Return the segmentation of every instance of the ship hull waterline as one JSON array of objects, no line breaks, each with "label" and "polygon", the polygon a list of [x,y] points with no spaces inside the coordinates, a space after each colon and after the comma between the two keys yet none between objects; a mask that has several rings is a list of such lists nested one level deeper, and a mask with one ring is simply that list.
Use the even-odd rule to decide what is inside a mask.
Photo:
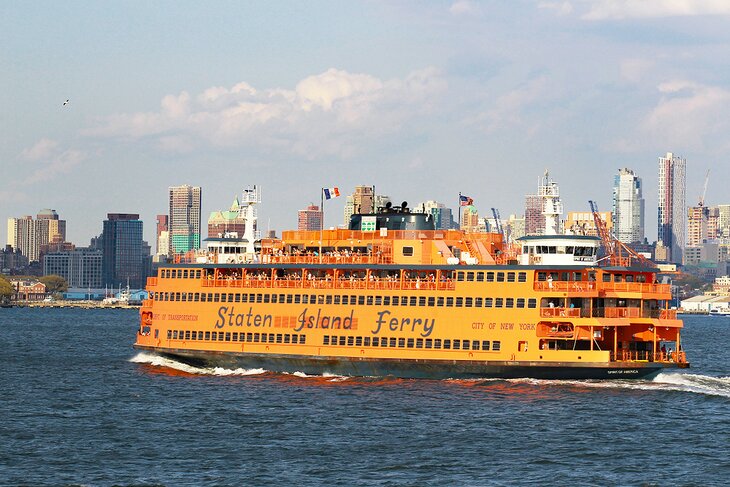
[{"label": "ship hull waterline", "polygon": [[638,379],[651,380],[664,370],[676,368],[686,368],[688,364],[644,362],[585,363],[563,362],[476,361],[397,359],[271,354],[263,354],[236,352],[220,352],[180,349],[160,348],[135,345],[136,349],[150,352],[197,367],[220,367],[232,369],[260,369],[277,373],[303,373],[307,375],[317,375],[330,374],[340,376],[369,377],[394,377],[406,379],[518,379],[575,380]]}]

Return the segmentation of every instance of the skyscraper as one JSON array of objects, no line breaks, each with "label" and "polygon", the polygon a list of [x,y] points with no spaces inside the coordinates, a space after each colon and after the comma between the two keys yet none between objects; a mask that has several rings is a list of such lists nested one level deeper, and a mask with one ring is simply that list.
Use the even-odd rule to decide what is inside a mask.
[{"label": "skyscraper", "polygon": [[615,236],[619,241],[628,244],[643,241],[645,236],[644,231],[644,217],[645,203],[642,193],[642,180],[631,170],[623,167],[614,178],[613,197],[613,228]]},{"label": "skyscraper", "polygon": [[658,234],[657,247],[663,247],[667,262],[682,264],[682,254],[686,240],[686,221],[685,214],[686,198],[685,194],[686,180],[686,160],[669,152],[664,156],[659,158],[658,205]]},{"label": "skyscraper", "polygon": [[144,287],[146,276],[145,268],[147,256],[143,255],[143,223],[139,218],[139,214],[120,214],[110,213],[103,223],[102,244],[103,250],[102,277],[104,285],[113,287],[129,285],[136,288]]},{"label": "skyscraper", "polygon": [[540,235],[544,233],[545,227],[545,218],[542,212],[542,201],[541,196],[532,194],[533,195],[526,195],[525,200],[525,235]]},{"label": "skyscraper", "polygon": [[170,252],[174,254],[181,253],[200,248],[201,244],[201,188],[187,185],[169,187],[169,220],[168,225],[170,237]]},{"label": "skyscraper", "polygon": [[156,255],[169,255],[170,250],[169,243],[169,215],[157,215],[156,220]]},{"label": "skyscraper", "polygon": [[318,205],[309,205],[304,209],[298,211],[298,231],[313,231],[322,229],[322,212]]},{"label": "skyscraper", "polygon": [[52,242],[64,242],[66,237],[66,220],[60,220],[56,211],[51,209],[44,209],[39,212],[35,220],[30,216],[25,216],[21,218],[8,218],[8,236],[7,243],[15,248],[20,250],[32,263],[40,260],[40,250],[41,246]]},{"label": "skyscraper", "polygon": [[377,194],[373,194],[374,186],[356,186],[354,193],[346,197],[344,209],[344,228],[348,227],[352,214],[364,214],[375,213],[378,208],[385,207],[387,203],[391,201],[389,197],[385,195]]},{"label": "skyscraper", "polygon": [[420,210],[425,213],[429,213],[433,216],[434,220],[435,229],[440,230],[445,230],[457,227],[453,219],[453,214],[452,210],[442,203],[431,200],[422,203],[416,207],[416,211]]}]

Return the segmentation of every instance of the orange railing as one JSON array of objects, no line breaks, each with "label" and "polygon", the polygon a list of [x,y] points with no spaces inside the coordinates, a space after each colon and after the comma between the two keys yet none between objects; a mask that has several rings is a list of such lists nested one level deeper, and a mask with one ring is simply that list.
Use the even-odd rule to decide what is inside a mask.
[{"label": "orange railing", "polygon": [[670,285],[666,284],[657,284],[630,282],[606,282],[584,281],[536,281],[534,287],[535,290],[542,291],[567,292],[588,292],[597,291],[649,293],[661,293],[666,294],[670,293]]},{"label": "orange railing", "polygon": [[327,289],[362,289],[385,290],[455,290],[455,285],[453,281],[435,281],[414,279],[394,280],[386,280],[342,279],[338,280],[322,279],[285,279],[201,279],[202,287],[252,288],[304,288]]},{"label": "orange railing", "polygon": [[557,308],[555,307],[551,308],[550,307],[546,308],[540,308],[540,317],[573,317],[577,318],[581,316],[581,308],[567,308],[561,307]]},{"label": "orange railing", "polygon": [[661,310],[660,311],[659,318],[662,319],[677,319],[677,310],[665,309]]},{"label": "orange railing", "polygon": [[596,290],[596,282],[590,281],[536,281],[534,287],[535,290],[542,291],[567,292],[590,292]]},{"label": "orange railing", "polygon": [[617,353],[611,352],[610,361],[648,361],[670,363],[674,362],[679,363],[686,363],[686,355],[684,351],[676,352],[659,352],[626,350],[619,350]]},{"label": "orange railing", "polygon": [[152,287],[157,286],[158,282],[158,278],[156,277],[147,277],[147,281],[146,283],[147,287]]}]

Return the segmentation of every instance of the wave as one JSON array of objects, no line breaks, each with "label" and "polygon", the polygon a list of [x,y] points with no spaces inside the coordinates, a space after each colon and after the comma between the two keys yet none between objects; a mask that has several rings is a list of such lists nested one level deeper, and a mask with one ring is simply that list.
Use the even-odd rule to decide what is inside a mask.
[{"label": "wave", "polygon": [[[620,389],[658,391],[670,391],[694,393],[730,398],[730,377],[716,377],[694,374],[662,372],[652,380],[566,380],[522,379],[446,379],[445,382],[459,383],[467,385],[502,383],[523,384],[544,387],[563,387],[567,386],[591,388]],[[233,376],[246,376],[263,374],[269,372],[263,368],[249,369],[238,368],[230,369],[222,367],[197,367],[169,358],[146,352],[139,352],[136,356],[130,358],[129,362],[147,364],[158,367],[163,367],[194,375]],[[331,382],[339,382],[353,379],[352,377],[338,375],[326,372],[318,375],[307,374],[299,370],[290,374],[283,374],[300,378],[327,379]],[[359,378],[365,380],[374,378]]]},{"label": "wave", "polygon": [[[221,367],[199,367],[191,365],[169,358],[146,352],[139,352],[137,355],[129,359],[129,362],[147,364],[158,367],[162,367],[172,369],[193,375],[235,376],[241,376],[258,375],[270,372],[263,368],[247,369],[240,368],[232,369]],[[350,379],[350,377],[338,375],[326,372],[319,375],[311,375],[298,371],[287,375],[303,378],[329,379],[330,382],[338,382]]]},{"label": "wave", "polygon": [[[652,380],[564,380],[526,379],[505,379],[504,382],[516,384],[524,384],[545,387],[553,386],[562,387],[569,386],[576,387],[610,389],[618,389],[685,392],[730,398],[730,377],[715,377],[695,374],[673,373],[662,372]],[[469,379],[473,382],[481,382],[487,385],[496,381],[502,381],[498,379],[485,379],[479,380]]]},{"label": "wave", "polygon": [[165,357],[145,352],[141,352],[129,359],[129,362],[147,364],[159,367],[169,368],[190,374],[199,375],[230,376],[239,376],[258,375],[267,372],[265,369],[258,368],[254,369],[242,369],[244,368],[229,369],[221,367],[200,367],[194,366]]}]

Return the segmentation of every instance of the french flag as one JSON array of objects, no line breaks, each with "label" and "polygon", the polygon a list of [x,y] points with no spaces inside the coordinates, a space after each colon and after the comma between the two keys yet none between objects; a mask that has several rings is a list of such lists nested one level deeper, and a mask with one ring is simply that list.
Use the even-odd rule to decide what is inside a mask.
[{"label": "french flag", "polygon": [[335,197],[339,197],[340,195],[339,189],[336,187],[332,187],[334,188],[323,188],[323,194],[325,199],[327,200],[331,199]]}]

